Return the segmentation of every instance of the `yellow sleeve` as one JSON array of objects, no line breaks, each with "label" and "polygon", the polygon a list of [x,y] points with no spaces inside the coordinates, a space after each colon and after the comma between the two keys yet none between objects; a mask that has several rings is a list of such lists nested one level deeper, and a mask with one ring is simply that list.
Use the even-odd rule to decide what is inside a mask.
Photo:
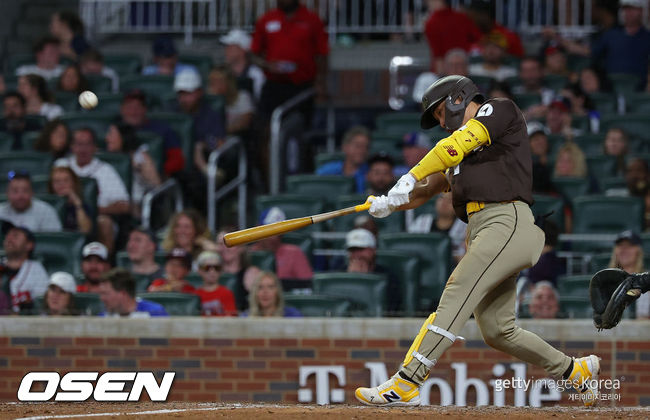
[{"label": "yellow sleeve", "polygon": [[466,124],[459,129],[453,132],[450,136],[439,141],[429,153],[415,166],[409,171],[418,181],[431,174],[437,172],[442,172],[449,168],[459,164],[465,156],[478,148],[491,143],[489,133],[483,124],[475,119],[470,119]]}]

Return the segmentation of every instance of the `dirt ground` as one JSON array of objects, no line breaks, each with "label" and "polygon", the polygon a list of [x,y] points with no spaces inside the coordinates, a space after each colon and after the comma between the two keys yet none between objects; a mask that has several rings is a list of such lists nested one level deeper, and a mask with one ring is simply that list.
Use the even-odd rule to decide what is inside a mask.
[{"label": "dirt ground", "polygon": [[599,408],[589,409],[570,407],[536,408],[490,407],[445,407],[431,406],[412,408],[401,408],[397,407],[381,409],[354,405],[317,406],[313,405],[241,404],[209,403],[108,403],[86,402],[84,403],[0,403],[0,419],[28,419],[82,418],[91,416],[100,419],[126,416],[139,419],[162,418],[200,419],[207,418],[248,419],[262,420],[282,418],[283,420],[294,419],[342,419],[375,420],[379,417],[383,419],[426,418],[442,417],[446,420],[465,419],[494,419],[523,420],[532,418],[573,419],[617,419],[650,418],[650,408]]}]

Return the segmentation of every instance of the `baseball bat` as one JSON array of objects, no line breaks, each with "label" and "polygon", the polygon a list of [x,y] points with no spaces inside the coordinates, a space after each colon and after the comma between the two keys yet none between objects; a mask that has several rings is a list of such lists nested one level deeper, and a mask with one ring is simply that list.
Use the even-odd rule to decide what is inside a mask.
[{"label": "baseball bat", "polygon": [[368,199],[375,196],[369,196],[365,203],[358,205],[333,211],[305,217],[291,219],[228,233],[223,238],[224,244],[229,247],[245,244],[267,238],[272,236],[297,230],[313,224],[318,223],[338,217],[363,211],[369,209],[371,204]]}]

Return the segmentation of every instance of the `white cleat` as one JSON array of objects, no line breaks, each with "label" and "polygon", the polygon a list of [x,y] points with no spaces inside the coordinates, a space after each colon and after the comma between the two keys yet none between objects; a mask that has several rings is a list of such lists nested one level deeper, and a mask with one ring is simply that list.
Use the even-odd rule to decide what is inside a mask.
[{"label": "white cleat", "polygon": [[371,406],[420,406],[419,386],[411,382],[405,380],[401,378],[396,374],[387,381],[377,387],[371,388],[367,388],[361,387],[356,389],[355,394],[356,398],[363,404]]}]

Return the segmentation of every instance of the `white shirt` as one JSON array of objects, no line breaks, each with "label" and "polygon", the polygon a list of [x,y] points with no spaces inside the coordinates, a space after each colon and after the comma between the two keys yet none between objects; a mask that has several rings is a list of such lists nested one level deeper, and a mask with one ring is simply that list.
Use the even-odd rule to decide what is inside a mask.
[{"label": "white shirt", "polygon": [[647,292],[639,297],[636,303],[636,315],[637,319],[641,319],[650,318],[650,292]]},{"label": "white shirt", "polygon": [[227,124],[230,125],[234,119],[248,113],[251,113],[255,111],[254,103],[251,96],[249,92],[244,90],[239,90],[237,100],[231,105],[226,105],[226,112]]},{"label": "white shirt", "polygon": [[258,102],[261,96],[261,91],[264,84],[266,80],[264,73],[262,69],[255,65],[250,65],[247,70],[246,75],[249,78],[253,81],[253,95]]},{"label": "white shirt", "polygon": [[52,103],[43,103],[39,111],[39,115],[46,117],[50,121],[59,117],[64,114],[64,110],[60,105]]},{"label": "white shirt", "polygon": [[53,166],[64,166],[69,167],[80,177],[89,177],[96,180],[98,187],[98,194],[97,201],[99,207],[107,207],[119,201],[129,201],[129,194],[121,178],[117,172],[111,165],[94,157],[90,163],[82,167],[77,164],[76,159],[73,154],[72,156],[58,159]]},{"label": "white shirt", "polygon": [[61,65],[57,65],[54,69],[44,69],[39,67],[35,64],[26,64],[18,67],[15,72],[16,76],[21,76],[31,74],[35,74],[40,76],[47,80],[55,78],[60,77],[63,72],[65,67]]},{"label": "white shirt", "polygon": [[495,79],[500,82],[503,81],[509,77],[517,76],[517,71],[515,68],[507,66],[501,66],[495,70],[489,70],[485,68],[482,63],[476,63],[469,66],[469,71],[470,79],[472,75],[473,76],[486,76],[491,77]]},{"label": "white shirt", "polygon": [[12,309],[17,312],[19,308],[20,303],[30,301],[45,294],[49,284],[49,278],[47,273],[43,266],[40,262],[32,260],[25,260],[21,266],[18,272],[10,282],[9,285],[12,302]]},{"label": "white shirt", "polygon": [[32,198],[32,203],[29,208],[22,212],[18,212],[7,202],[0,204],[0,219],[7,220],[17,226],[24,227],[34,232],[45,231],[62,231],[62,225],[55,209],[49,204],[36,198]]},{"label": "white shirt", "polygon": [[119,90],[119,77],[116,71],[113,69],[109,67],[105,66],[104,65],[101,71],[101,75],[110,79],[111,79],[112,85],[112,92],[116,94]]}]

